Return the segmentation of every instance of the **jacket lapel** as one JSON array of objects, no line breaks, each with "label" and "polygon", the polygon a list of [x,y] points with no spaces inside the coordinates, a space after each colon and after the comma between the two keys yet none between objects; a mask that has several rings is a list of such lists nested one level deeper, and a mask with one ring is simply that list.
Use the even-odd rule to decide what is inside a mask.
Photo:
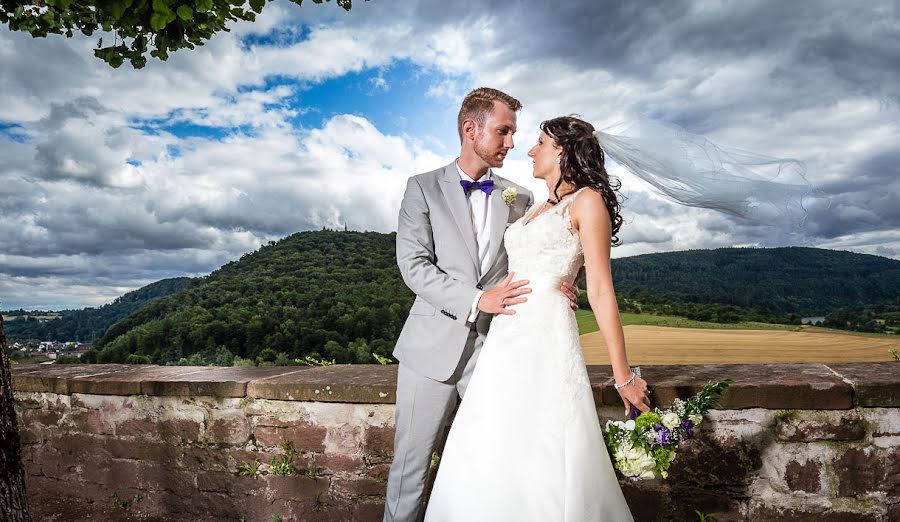
[{"label": "jacket lapel", "polygon": [[488,254],[489,266],[493,265],[497,258],[498,253],[503,240],[510,213],[510,206],[507,206],[502,197],[502,191],[509,186],[505,181],[494,173],[491,174],[494,181],[494,189],[489,199],[489,203],[491,206],[491,215],[490,232],[491,236],[490,245],[490,249]]},{"label": "jacket lapel", "polygon": [[480,272],[475,232],[469,207],[468,202],[460,184],[460,179],[455,161],[444,168],[443,179],[441,185],[441,189],[460,232],[467,249],[476,268],[476,273]]}]

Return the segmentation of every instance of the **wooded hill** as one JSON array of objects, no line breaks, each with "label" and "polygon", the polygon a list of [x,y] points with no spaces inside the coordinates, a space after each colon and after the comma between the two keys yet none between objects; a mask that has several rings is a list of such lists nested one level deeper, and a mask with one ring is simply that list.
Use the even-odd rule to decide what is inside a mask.
[{"label": "wooded hill", "polygon": [[612,272],[617,295],[633,298],[642,303],[695,304],[705,305],[717,304],[755,311],[777,318],[784,318],[792,314],[799,316],[823,316],[844,308],[868,306],[893,300],[900,296],[900,261],[878,256],[804,247],[779,248],[727,248],[648,254],[612,260]]},{"label": "wooded hill", "polygon": [[[36,340],[41,341],[75,341],[89,343],[101,337],[111,325],[139,309],[150,301],[173,294],[189,286],[195,282],[193,278],[181,277],[161,280],[118,297],[114,302],[95,308],[91,307],[82,309],[47,312],[18,310],[12,311],[4,311],[3,315],[15,317],[5,323],[6,336],[12,341]],[[38,320],[38,316],[60,316],[56,319]]]},{"label": "wooded hill", "polygon": [[[123,362],[129,358],[163,364],[189,358],[198,363],[228,363],[235,355],[249,359],[272,359],[281,352],[283,361],[308,356],[345,363],[372,362],[372,353],[389,356],[414,297],[402,281],[394,259],[395,234],[326,231],[301,232],[260,248],[193,282],[176,293],[152,301],[111,326],[95,344],[96,352],[88,354],[88,361]],[[637,308],[644,312],[673,313],[713,321],[762,320],[770,322],[793,322],[801,316],[824,315],[837,310],[892,301],[900,294],[900,260],[840,251],[793,247],[772,249],[730,248],[641,255],[613,260],[613,274],[621,308]]]}]

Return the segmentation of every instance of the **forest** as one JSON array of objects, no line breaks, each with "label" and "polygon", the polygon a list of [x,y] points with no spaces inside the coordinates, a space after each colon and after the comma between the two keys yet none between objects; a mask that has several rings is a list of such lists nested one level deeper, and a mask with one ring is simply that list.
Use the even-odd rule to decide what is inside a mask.
[{"label": "forest", "polygon": [[[89,343],[99,339],[113,323],[131,314],[152,300],[169,295],[189,286],[195,282],[193,278],[181,277],[161,280],[120,296],[112,302],[95,308],[91,307],[82,309],[55,311],[29,311],[21,310],[3,311],[4,316],[14,318],[5,323],[7,338],[18,341],[71,341]],[[40,320],[40,316],[59,316],[58,319]]]},{"label": "forest", "polygon": [[[63,311],[63,318],[34,325],[35,330],[9,328],[9,337],[47,337],[38,330],[57,323],[60,341],[70,334],[97,338],[93,349],[83,356],[82,361],[172,364],[293,364],[305,362],[368,363],[390,355],[414,298],[400,277],[394,254],[395,234],[322,230],[297,233],[247,254],[204,277],[164,280],[123,296],[107,306],[79,311]],[[826,326],[864,331],[882,331],[896,323],[899,303],[892,305],[900,294],[900,261],[875,256],[819,249],[790,247],[786,248],[727,248],[641,255],[611,260],[620,311],[683,316],[697,320],[728,323],[741,321],[798,324],[802,316],[826,316]],[[581,307],[589,307],[582,292]]]}]

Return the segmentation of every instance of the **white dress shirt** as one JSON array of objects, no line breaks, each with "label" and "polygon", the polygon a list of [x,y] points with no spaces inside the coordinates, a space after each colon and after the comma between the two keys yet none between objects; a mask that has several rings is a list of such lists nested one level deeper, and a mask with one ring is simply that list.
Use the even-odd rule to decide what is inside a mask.
[{"label": "white dress shirt", "polygon": [[[476,242],[478,250],[479,264],[479,275],[486,273],[489,268],[490,232],[491,213],[490,196],[481,190],[472,188],[467,195],[472,222],[476,235]],[[477,305],[484,291],[479,291],[475,297],[467,321],[474,322],[478,313]],[[457,160],[456,164],[461,180],[473,181],[461,168]],[[483,181],[491,179],[491,171],[488,172],[475,181]]]}]

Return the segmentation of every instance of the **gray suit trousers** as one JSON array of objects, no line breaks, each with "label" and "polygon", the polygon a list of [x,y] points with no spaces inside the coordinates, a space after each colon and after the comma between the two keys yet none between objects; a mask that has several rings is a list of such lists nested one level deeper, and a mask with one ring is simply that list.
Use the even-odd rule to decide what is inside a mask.
[{"label": "gray suit trousers", "polygon": [[433,453],[441,442],[449,417],[463,396],[472,374],[485,337],[473,329],[470,333],[460,363],[449,380],[441,382],[433,380],[418,373],[401,362],[398,369],[398,374],[395,422],[396,432],[394,457],[389,476],[384,517],[384,522],[418,522],[424,517],[427,480]]}]

